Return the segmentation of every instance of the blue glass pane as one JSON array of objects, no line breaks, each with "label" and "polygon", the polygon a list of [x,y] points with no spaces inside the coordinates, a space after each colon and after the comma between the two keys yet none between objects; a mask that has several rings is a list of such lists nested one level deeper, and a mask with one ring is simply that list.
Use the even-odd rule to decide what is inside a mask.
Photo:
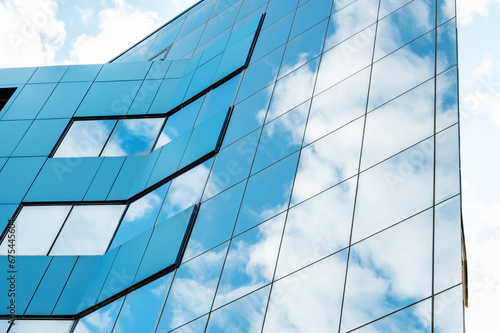
[{"label": "blue glass pane", "polygon": [[71,272],[78,257],[72,256],[63,256],[53,258],[36,291],[25,314],[30,315],[49,315],[51,314]]},{"label": "blue glass pane", "polygon": [[228,110],[220,112],[201,124],[195,127],[192,134],[183,157],[181,163],[180,168],[186,166],[195,161],[199,158],[207,154],[215,149],[221,134],[222,129],[227,116]]},{"label": "blue glass pane", "polygon": [[153,61],[152,65],[146,77],[147,80],[162,79],[164,78],[166,74],[172,63],[172,61]]},{"label": "blue glass pane", "polygon": [[201,91],[205,89],[210,86],[213,81],[213,79],[220,62],[221,62],[222,54],[213,58],[204,64],[197,68],[188,89],[186,93],[185,100],[187,100],[192,97],[193,97]]},{"label": "blue glass pane", "polygon": [[222,79],[228,75],[232,72],[244,66],[246,62],[252,44],[254,39],[254,35],[250,35],[241,41],[230,47],[229,44],[232,41],[230,40],[228,44],[228,47],[224,53],[221,61],[214,78],[213,82],[217,82],[217,81]]},{"label": "blue glass pane", "polygon": [[201,206],[199,211],[182,261],[186,261],[226,241],[231,237],[234,226],[245,187],[245,183],[243,182],[230,189],[204,202]]},{"label": "blue glass pane", "polygon": [[101,259],[101,256],[80,256],[74,267],[68,280],[53,311],[53,315],[71,315],[77,313],[77,308],[80,303],[88,285]]},{"label": "blue glass pane", "polygon": [[239,90],[236,102],[243,100],[272,83],[276,79],[284,50],[284,46],[275,51],[248,67],[245,73]]},{"label": "blue glass pane", "polygon": [[133,80],[139,80],[144,79],[150,68],[152,63],[150,62],[130,62],[126,63],[109,63],[104,65],[98,75],[95,81],[110,81]]},{"label": "blue glass pane", "polygon": [[[235,20],[239,10],[242,1],[238,1],[237,3],[226,9],[215,17],[214,17],[208,22],[202,37],[199,44],[202,44],[214,37],[226,29],[231,27]],[[218,1],[219,6],[220,1]]]},{"label": "blue glass pane", "polygon": [[238,15],[238,20],[239,20],[245,17],[254,11],[268,2],[267,0],[245,0],[242,5],[240,9],[240,11]]},{"label": "blue glass pane", "polygon": [[160,221],[155,227],[134,281],[136,283],[180,261],[179,257],[181,248],[193,215],[194,206],[172,217],[165,221]]},{"label": "blue glass pane", "polygon": [[20,121],[0,121],[0,142],[3,142],[0,146],[0,156],[9,157],[12,153],[21,140],[25,133],[31,125],[32,120],[24,120]]},{"label": "blue glass pane", "polygon": [[454,0],[437,0],[438,4],[437,5],[438,9],[437,16],[437,24],[438,26],[450,19],[456,16],[456,1]]},{"label": "blue glass pane", "polygon": [[134,183],[138,175],[138,172],[142,172],[142,168],[148,156],[128,156],[125,161],[119,173],[107,199],[108,200],[123,200],[127,199],[131,196]]},{"label": "blue glass pane", "polygon": [[380,11],[379,18],[381,19],[386,16],[400,8],[412,1],[410,0],[380,0]]},{"label": "blue glass pane", "polygon": [[435,296],[434,301],[434,328],[433,332],[438,333],[443,333],[448,332],[459,333],[464,332],[464,316],[463,293],[464,286],[460,285],[445,292]]},{"label": "blue glass pane", "polygon": [[283,76],[311,60],[320,54],[322,50],[327,23],[327,20],[325,20],[288,42],[283,58],[279,76]]},{"label": "blue glass pane", "polygon": [[84,198],[85,201],[97,201],[106,200],[107,197],[124,162],[126,157],[108,157],[104,158]]},{"label": "blue glass pane", "polygon": [[264,286],[272,281],[285,220],[285,214],[281,214],[232,239],[219,284],[214,304],[214,309],[239,298],[255,290]]},{"label": "blue glass pane", "polygon": [[0,174],[0,188],[9,189],[8,191],[0,191],[0,202],[5,204],[14,203],[18,204],[25,196],[33,181],[46,159],[42,157],[31,157],[27,158],[12,158],[7,161]]},{"label": "blue glass pane", "polygon": [[169,274],[138,289],[129,294],[126,298],[113,331],[124,333],[128,332],[133,333],[137,332],[154,333],[166,296],[169,289],[173,274]]},{"label": "blue glass pane", "polygon": [[229,332],[260,332],[263,322],[270,290],[270,287],[265,287],[245,297],[212,312],[205,332],[209,333],[210,332],[215,333],[224,331]]},{"label": "blue glass pane", "polygon": [[296,14],[291,32],[290,39],[294,38],[306,30],[315,25],[330,15],[332,4],[331,0],[311,0],[304,5],[298,8]]},{"label": "blue glass pane", "polygon": [[57,119],[53,120],[36,120],[33,122],[14,152],[13,151],[13,156],[48,156],[54,147],[69,122],[69,119]]},{"label": "blue glass pane", "polygon": [[[266,55],[273,50],[282,45],[287,41],[291,25],[294,17],[294,13],[290,13],[285,17],[261,31],[254,50],[252,56],[252,62],[257,60]],[[268,18],[266,14],[265,22],[267,22]],[[293,1],[287,0],[287,3]]]},{"label": "blue glass pane", "polygon": [[50,83],[52,84],[38,84],[26,85],[19,94],[5,114],[2,119],[4,120],[13,119],[34,119],[53,91],[57,84]]},{"label": "blue glass pane", "polygon": [[107,140],[117,121],[110,119],[108,120],[87,120],[73,122],[69,130],[55,152],[53,157],[94,157],[99,156]]},{"label": "blue glass pane", "polygon": [[[59,83],[56,88],[36,118],[71,118],[90,87],[91,82],[73,82],[71,83]],[[71,95],[71,99],[67,97]]]},{"label": "blue glass pane", "polygon": [[[192,59],[182,59],[178,60],[173,60],[171,61],[171,65],[168,70],[168,71],[165,76],[166,80],[168,78],[172,79],[173,78],[182,78],[185,73],[187,73],[187,70],[188,66],[193,66],[193,61],[190,60]],[[193,69],[196,67],[195,65]]]},{"label": "blue glass pane", "polygon": [[201,35],[203,32],[204,26],[202,25],[191,32],[185,36],[181,39],[177,40],[172,46],[167,56],[166,60],[174,60],[182,58],[194,50],[199,40]]},{"label": "blue glass pane", "polygon": [[172,44],[178,33],[182,23],[176,23],[178,24],[168,26],[168,30],[163,31],[163,30],[159,32],[158,36],[156,38],[154,43],[149,52],[150,57],[155,55],[167,47]]},{"label": "blue glass pane", "polygon": [[222,146],[224,147],[253,131],[262,125],[266,115],[272,92],[270,89],[264,89],[238,104],[234,107],[228,127],[225,134]]},{"label": "blue glass pane", "polygon": [[135,277],[147,246],[151,236],[152,231],[151,229],[143,233],[118,247],[118,252],[108,275],[98,299],[98,303],[105,300],[119,292],[120,292],[132,286]]},{"label": "blue glass pane", "polygon": [[102,158],[76,158],[72,159],[48,159],[36,179],[25,199],[31,201],[78,201],[83,199],[102,161]]},{"label": "blue glass pane", "polygon": [[458,86],[457,67],[453,67],[440,75],[436,78],[437,101],[436,99],[436,132],[438,132],[449,126],[458,122]]},{"label": "blue glass pane", "polygon": [[279,213],[287,208],[290,197],[291,189],[299,154],[296,153],[290,156],[249,178],[235,230],[236,235],[267,219]]},{"label": "blue glass pane", "polygon": [[182,326],[170,332],[174,333],[187,333],[200,332],[204,332],[207,323],[208,315],[204,315],[206,316],[201,317]]},{"label": "blue glass pane", "polygon": [[49,265],[53,257],[48,257],[38,256],[34,257],[30,256],[16,256],[16,268],[17,272],[16,281],[16,312],[23,315],[33,295]]},{"label": "blue glass pane", "polygon": [[148,154],[151,150],[155,141],[164,122],[164,118],[147,118],[145,119],[123,119],[119,120],[104,149],[101,155],[104,156],[120,156],[143,155]]},{"label": "blue glass pane", "polygon": [[[18,207],[18,205],[2,205],[4,204],[0,205],[0,230],[5,230],[5,228],[9,222],[8,222],[12,217],[16,211]],[[0,161],[0,165],[2,164]]]},{"label": "blue glass pane", "polygon": [[436,135],[435,186],[435,202],[440,202],[451,197],[460,192],[460,172],[459,149],[459,136],[458,125],[456,125]]},{"label": "blue glass pane", "polygon": [[256,131],[249,135],[220,151],[217,156],[204,195],[205,198],[215,195],[241,181],[249,176],[250,170],[254,157],[260,133],[260,131]]},{"label": "blue glass pane", "polygon": [[273,120],[265,125],[260,138],[259,145],[252,168],[252,173],[256,173],[264,168],[301,148],[307,118],[309,111],[310,102],[309,101]]},{"label": "blue glass pane", "polygon": [[296,9],[299,0],[273,0],[270,1],[266,11],[266,15],[265,20],[263,27],[264,28],[275,22],[292,11]]},{"label": "blue glass pane", "polygon": [[[209,312],[219,278],[223,263],[227,250],[227,243],[220,246],[180,266],[174,280],[156,332],[165,332],[182,325],[199,317]],[[201,294],[199,290],[205,290]]]},{"label": "blue glass pane", "polygon": [[203,96],[185,107],[174,114],[168,117],[156,144],[155,149],[161,147],[192,129],[199,112],[200,106],[203,100]]},{"label": "blue glass pane", "polygon": [[147,186],[150,186],[162,180],[171,175],[179,169],[179,165],[189,140],[191,136],[191,131],[189,131],[160,148],[156,151],[159,151],[159,155],[156,164],[153,169],[149,180],[148,181]]},{"label": "blue glass pane", "polygon": [[133,202],[129,205],[125,214],[111,244],[110,249],[123,244],[151,228],[152,228],[155,222],[164,197],[169,187],[169,182],[154,191]]},{"label": "blue glass pane", "polygon": [[447,22],[438,28],[437,44],[437,72],[439,73],[457,64],[457,51],[456,28],[456,22],[454,19]]},{"label": "blue glass pane", "polygon": [[199,5],[196,11],[189,13],[185,20],[179,33],[177,38],[181,38],[191,31],[195,28],[206,22],[206,21],[210,16],[214,7],[216,1],[215,0],[211,1],[205,1]]},{"label": "blue glass pane", "polygon": [[4,68],[0,69],[0,84],[4,85],[16,85],[25,84],[30,78],[37,69],[37,67],[30,68]]},{"label": "blue glass pane", "polygon": [[142,115],[147,114],[150,107],[157,93],[162,82],[162,80],[145,80],[141,86],[128,112],[129,115],[136,114],[140,114]]},{"label": "blue glass pane", "polygon": [[[121,309],[123,304],[124,299],[123,297],[98,310],[93,312],[79,320],[73,332],[74,333],[85,333],[89,332],[96,333],[110,333],[114,326],[118,315]],[[105,319],[103,322],[103,317]]]},{"label": "blue glass pane", "polygon": [[80,105],[76,113],[77,116],[94,116],[117,115],[125,115],[129,108],[141,85],[142,81],[117,81],[115,82],[97,82],[92,85],[89,91]]},{"label": "blue glass pane", "polygon": [[99,64],[94,65],[74,65],[70,66],[63,77],[62,76],[61,82],[84,81],[93,81],[101,69],[103,65]]},{"label": "blue glass pane", "polygon": [[49,66],[45,67],[38,67],[34,74],[30,79],[28,83],[42,83],[59,82],[62,77],[67,70],[69,66]]},{"label": "blue glass pane", "polygon": [[178,87],[181,79],[165,79],[162,83],[152,104],[148,112],[150,114],[157,114],[166,113],[169,109],[172,104],[171,102]]}]

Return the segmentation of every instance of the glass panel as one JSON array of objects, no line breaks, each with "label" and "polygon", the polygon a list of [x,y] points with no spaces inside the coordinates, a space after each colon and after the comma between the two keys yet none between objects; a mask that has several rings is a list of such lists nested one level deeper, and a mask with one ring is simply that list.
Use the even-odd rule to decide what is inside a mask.
[{"label": "glass panel", "polygon": [[372,25],[323,54],[315,90],[316,94],[341,81],[371,64],[374,38],[375,34],[375,25]]},{"label": "glass panel", "polygon": [[207,328],[205,332],[207,333],[211,332],[215,333],[222,332],[260,332],[262,327],[270,289],[270,287],[265,287],[249,295],[223,307],[213,312],[210,317]]},{"label": "glass panel", "polygon": [[83,81],[93,81],[101,69],[103,65],[101,64],[96,64],[94,65],[74,65],[70,66],[66,72],[60,82]]},{"label": "glass panel", "polygon": [[138,289],[127,295],[113,331],[124,333],[129,332],[133,333],[137,332],[152,333],[154,332],[166,297],[169,289],[173,274],[169,274]]},{"label": "glass panel", "polygon": [[434,32],[430,32],[386,57],[377,62],[373,66],[372,79],[370,87],[369,104],[368,111],[373,109],[432,77],[434,75],[435,45]]},{"label": "glass panel", "polygon": [[97,255],[105,253],[125,208],[125,205],[94,205],[90,206],[75,206],[72,211],[60,233],[49,255]]},{"label": "glass panel", "polygon": [[16,320],[9,333],[24,333],[28,332],[49,333],[70,333],[71,329],[73,325],[74,321],[70,320]]},{"label": "glass panel", "polygon": [[436,205],[435,218],[434,268],[434,289],[436,293],[462,282],[462,260],[461,227],[460,197],[458,196],[437,206]]},{"label": "glass panel", "polygon": [[436,135],[436,161],[435,170],[436,174],[435,185],[435,202],[437,203],[459,193],[460,189],[460,172],[459,149],[459,140],[458,125],[456,125]]},{"label": "glass panel", "polygon": [[457,54],[456,23],[455,18],[438,27],[437,35],[437,74],[448,68],[457,64]]},{"label": "glass panel", "polygon": [[359,243],[352,247],[349,262],[343,310],[341,332],[346,332],[418,301],[431,295],[432,289],[432,254],[433,218],[432,209],[427,211]]},{"label": "glass panel", "polygon": [[261,126],[264,121],[272,92],[270,89],[264,89],[238,104],[234,107],[229,124],[224,137],[223,147],[224,147],[242,137]]},{"label": "glass panel", "polygon": [[95,81],[110,81],[133,80],[143,80],[150,68],[152,63],[150,62],[130,62],[126,63],[110,63],[104,64]]},{"label": "glass panel", "polygon": [[453,67],[437,77],[436,82],[437,97],[436,104],[436,132],[438,132],[449,126],[458,122],[458,88],[457,67]]},{"label": "glass panel", "polygon": [[149,57],[153,56],[155,55],[168,46],[172,44],[177,35],[182,23],[179,22],[173,25],[168,25],[168,30],[164,31],[160,31],[156,38],[154,43],[149,52]]},{"label": "glass panel", "polygon": [[113,185],[123,165],[126,158],[124,157],[113,157],[111,158],[104,158],[97,172],[94,177],[90,186],[85,194],[84,201],[102,201],[106,200]]},{"label": "glass panel", "polygon": [[272,83],[276,79],[284,50],[284,47],[281,47],[255,63],[248,67],[244,75],[238,92],[237,101],[238,102],[243,100]]},{"label": "glass panel", "polygon": [[[45,104],[36,118],[68,118],[72,117],[91,85],[91,82],[73,82],[69,83],[59,83]],[[71,99],[67,97],[71,95]]]},{"label": "glass panel", "polygon": [[12,158],[7,161],[0,174],[0,188],[9,189],[9,191],[0,191],[0,202],[7,204],[18,204],[22,201],[40,170],[45,162],[47,158],[39,157],[34,157],[30,158],[26,157],[27,158]]},{"label": "glass panel", "polygon": [[37,67],[33,67],[31,68],[2,68],[0,72],[0,84],[25,84],[37,69]]},{"label": "glass panel", "polygon": [[[376,22],[378,9],[378,0],[357,0],[350,5],[335,13],[331,16],[325,45],[325,50],[329,49]],[[333,1],[335,6],[337,1]]]},{"label": "glass panel", "polygon": [[340,182],[353,176],[357,173],[358,169],[363,131],[364,119],[361,118],[319,140],[308,146],[303,148],[297,172],[292,199],[292,204],[298,203]]},{"label": "glass panel", "polygon": [[[52,259],[51,257],[36,256],[38,257],[30,256],[16,256],[16,269],[17,273],[15,282],[16,286],[16,293],[15,297],[16,307],[16,313],[20,314],[24,314],[24,313],[47,269]],[[6,275],[5,281],[10,282]],[[7,291],[7,288],[3,289]],[[3,294],[7,296],[7,293]],[[7,260],[3,259],[7,262]]]},{"label": "glass panel", "polygon": [[381,58],[417,38],[435,27],[435,11],[436,7],[435,0],[415,0],[381,20],[379,22],[377,30],[377,42],[375,48],[374,62]]},{"label": "glass panel", "polygon": [[90,332],[95,333],[110,333],[114,326],[118,315],[122,307],[123,302],[124,298],[123,297],[108,305],[95,311],[84,317],[79,320],[73,332],[74,333],[86,333]]},{"label": "glass panel", "polygon": [[375,333],[396,332],[419,333],[431,333],[431,306],[432,304],[430,299],[424,301],[383,318],[359,329],[354,330],[355,333]]},{"label": "glass panel", "polygon": [[331,11],[332,4],[332,0],[311,0],[304,5],[299,7],[297,10],[292,29],[290,35],[290,39],[294,38],[303,32],[329,16]]},{"label": "glass panel", "polygon": [[170,332],[181,333],[189,333],[204,332],[207,322],[208,318],[208,314],[204,316],[199,318],[179,328],[172,331]]},{"label": "glass panel", "polygon": [[[238,13],[241,2],[238,2],[225,10],[215,17],[213,17],[214,13],[212,13],[212,19],[208,22],[202,37],[200,41],[200,46],[206,42],[216,36],[223,31],[231,27],[235,20]],[[217,6],[221,7],[220,6],[220,1],[217,1]],[[214,12],[218,9],[216,7]]]},{"label": "glass panel", "polygon": [[266,12],[266,16],[263,28],[265,28],[276,21],[297,8],[298,0],[273,0],[269,2]]},{"label": "glass panel", "polygon": [[265,125],[260,138],[259,144],[251,172],[255,173],[287,156],[297,150],[301,148],[307,117],[308,115],[310,102],[309,101],[270,122]]},{"label": "glass panel", "polygon": [[127,114],[132,115],[137,114],[142,115],[146,115],[153,101],[162,82],[162,80],[144,80]]},{"label": "glass panel", "polygon": [[99,156],[99,155],[111,132],[117,121],[115,120],[91,120],[87,121],[74,121],[54,155],[54,157],[86,157]]},{"label": "glass panel", "polygon": [[249,176],[250,171],[256,150],[260,132],[256,131],[251,134],[236,142],[220,151],[217,156],[204,195],[205,198],[215,195],[241,181]]},{"label": "glass panel", "polygon": [[153,145],[164,122],[164,118],[151,118],[147,119],[123,119],[119,120],[101,155],[104,156],[120,156],[143,155],[148,154],[151,150]]},{"label": "glass panel", "polygon": [[283,76],[311,60],[320,54],[323,48],[324,36],[327,24],[327,20],[325,20],[288,42],[286,48],[281,66],[279,77]]},{"label": "glass panel", "polygon": [[32,122],[31,120],[26,120],[22,121],[0,121],[0,142],[3,142],[0,146],[0,156],[10,157],[10,156],[19,143],[26,132],[30,126]]},{"label": "glass panel", "polygon": [[268,114],[268,119],[273,119],[299,105],[311,98],[318,68],[319,58],[317,58],[297,69],[286,76],[277,81],[273,94]]},{"label": "glass panel", "polygon": [[13,153],[12,156],[48,156],[64,131],[70,119],[55,119],[53,120],[35,120],[30,127]]},{"label": "glass panel", "polygon": [[438,0],[437,24],[438,26],[450,19],[456,16],[456,1],[454,0]]},{"label": "glass panel", "polygon": [[[24,206],[21,210],[15,221],[16,235],[16,252],[20,255],[38,255],[43,256],[47,254],[67,216],[72,206]],[[0,248],[3,255],[7,255],[8,236],[6,236]]]},{"label": "glass panel", "polygon": [[412,1],[413,0],[381,0],[380,3],[380,8],[379,19],[381,19],[391,13]]},{"label": "glass panel", "polygon": [[397,98],[368,114],[366,122],[362,158],[361,171],[376,163],[395,154],[411,145],[424,139],[432,135],[434,131],[434,80],[430,80],[425,83]]},{"label": "glass panel", "polygon": [[159,155],[155,165],[148,181],[147,185],[148,187],[157,183],[163,180],[177,171],[182,157],[187,145],[192,132],[188,131],[166,145],[151,153],[154,154],[159,150]]},{"label": "glass panel", "polygon": [[180,266],[175,277],[156,332],[165,332],[184,324],[210,311],[225,256],[227,252],[227,244],[224,244]]},{"label": "glass panel", "polygon": [[240,204],[246,184],[243,182],[228,190],[204,202],[200,208],[183,257],[184,262],[226,241],[231,237],[239,209]]},{"label": "glass panel", "polygon": [[45,67],[38,67],[32,77],[30,78],[29,83],[41,83],[58,82],[67,70],[69,66],[47,66]]},{"label": "glass panel", "polygon": [[197,125],[208,119],[213,116],[218,112],[222,110],[227,110],[233,103],[236,91],[237,91],[241,79],[241,75],[237,75],[237,76],[228,81],[214,89],[209,92],[206,96],[197,119],[196,120],[196,125]]},{"label": "glass panel", "polygon": [[215,1],[206,1],[201,3],[198,7],[195,12],[190,12],[184,22],[177,38],[181,38],[188,33],[201,24],[206,22],[210,16],[214,7]]},{"label": "glass panel", "polygon": [[296,153],[288,157],[249,178],[248,183],[242,203],[237,223],[235,229],[235,234],[240,233],[277,214],[287,209],[299,154]]},{"label": "glass panel", "polygon": [[343,251],[296,273],[274,283],[263,331],[264,333],[279,332],[301,332],[330,332],[338,328],[344,287],[345,272],[347,259],[347,251]]},{"label": "glass panel", "polygon": [[285,214],[283,213],[232,239],[218,287],[216,296],[213,307],[216,308],[228,303],[245,295],[271,282],[273,278],[274,271],[284,225]]},{"label": "glass panel", "polygon": [[360,174],[353,231],[352,241],[356,242],[395,223],[407,218],[431,206],[433,202],[433,137],[391,158]]},{"label": "glass panel", "polygon": [[[275,23],[264,29],[260,33],[254,50],[252,56],[252,61],[255,61],[261,58],[285,43],[286,43],[288,38],[290,29],[294,18],[294,13],[291,13],[286,16]],[[268,21],[269,16],[266,15],[264,26]],[[287,4],[298,0],[286,0]],[[271,2],[271,3],[276,2],[276,0]]]},{"label": "glass panel", "polygon": [[464,312],[462,296],[462,287],[461,285],[434,297],[434,333],[460,333],[464,332]]},{"label": "glass panel", "polygon": [[31,85],[26,85],[21,91],[18,96],[13,102],[2,118],[3,120],[16,119],[34,119],[53,91],[57,84],[33,84]]},{"label": "glass panel", "polygon": [[151,228],[155,222],[160,208],[169,186],[169,182],[154,191],[133,202],[128,206],[127,210],[113,239],[110,249],[125,243]]},{"label": "glass panel", "polygon": [[313,98],[305,135],[305,144],[308,144],[359,117],[365,113],[370,72],[369,67],[352,76]]},{"label": "glass panel", "polygon": [[357,178],[353,178],[326,191],[313,198],[290,209],[288,215],[280,253],[276,275],[277,279],[290,273],[348,246],[351,229]]},{"label": "glass panel", "polygon": [[193,127],[200,108],[202,102],[204,97],[201,97],[187,106],[180,110],[174,114],[168,117],[156,144],[155,149],[156,149],[164,145],[188,131]]},{"label": "glass panel", "polygon": [[185,36],[181,39],[176,41],[172,46],[167,56],[166,60],[174,60],[182,58],[188,54],[193,51],[197,44],[204,29],[204,25],[202,25]]}]

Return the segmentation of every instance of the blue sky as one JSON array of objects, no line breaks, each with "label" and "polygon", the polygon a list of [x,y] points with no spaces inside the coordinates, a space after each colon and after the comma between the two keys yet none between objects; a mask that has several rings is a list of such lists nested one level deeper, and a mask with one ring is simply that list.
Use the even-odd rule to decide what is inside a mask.
[{"label": "blue sky", "polygon": [[[496,143],[500,141],[500,46],[496,32],[500,31],[500,0],[458,0],[460,89],[463,207],[469,266],[470,309],[465,312],[468,332],[490,332],[500,329],[500,318],[498,314],[500,294],[500,266],[497,261],[500,250],[500,195],[497,190],[500,186],[500,177],[496,176],[500,160]],[[197,1],[193,0],[150,0],[146,2],[135,0],[108,0],[81,2],[65,0],[0,0],[0,67],[18,67],[81,63],[85,64],[106,62]]]}]

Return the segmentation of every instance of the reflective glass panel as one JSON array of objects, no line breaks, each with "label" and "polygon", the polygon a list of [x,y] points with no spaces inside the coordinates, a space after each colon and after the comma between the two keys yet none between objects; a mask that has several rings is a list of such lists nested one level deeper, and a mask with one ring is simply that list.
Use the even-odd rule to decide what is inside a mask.
[{"label": "reflective glass panel", "polygon": [[457,67],[453,67],[440,75],[436,79],[436,88],[437,92],[436,105],[436,132],[438,132],[449,126],[458,122],[458,88]]},{"label": "reflective glass panel", "polygon": [[144,155],[150,152],[164,121],[164,118],[151,118],[147,119],[123,119],[119,120],[101,155],[103,156],[121,156]]},{"label": "reflective glass panel", "polygon": [[418,301],[431,295],[432,287],[432,248],[433,222],[432,209],[427,211],[367,239],[353,246],[350,254],[343,310],[341,332],[346,332]]},{"label": "reflective glass panel", "polygon": [[464,321],[463,319],[464,313],[462,291],[462,286],[460,285],[434,297],[434,333],[460,333],[464,332]]},{"label": "reflective glass panel", "polygon": [[329,332],[338,329],[344,286],[345,273],[347,258],[347,251],[343,251],[278,281],[274,283],[263,329],[263,333],[286,332],[300,333],[305,332]]},{"label": "reflective glass panel", "polygon": [[48,333],[70,333],[74,321],[70,320],[16,320],[9,332],[12,333],[25,333],[29,332]]},{"label": "reflective glass panel", "polygon": [[122,307],[123,302],[124,298],[123,297],[108,305],[95,311],[84,317],[79,320],[73,332],[74,333],[86,333],[90,332],[95,333],[110,333],[114,326],[118,315]]},{"label": "reflective glass panel", "polygon": [[361,118],[313,143],[302,150],[294,186],[292,198],[292,204],[298,203],[340,182],[353,176],[357,173],[358,169],[363,131],[364,119]]},{"label": "reflective glass panel", "polygon": [[436,163],[435,170],[436,174],[435,195],[436,196],[435,201],[438,203],[456,194],[460,191],[460,172],[459,149],[459,140],[458,125],[456,125],[436,135]]},{"label": "reflective glass panel", "polygon": [[328,255],[347,247],[349,243],[354,205],[354,200],[357,178],[352,179],[338,185],[290,209],[288,215],[276,273],[277,278],[284,276]]},{"label": "reflective glass panel", "polygon": [[442,26],[438,27],[437,35],[437,72],[439,73],[448,68],[457,64],[457,56],[456,23],[454,19],[443,24]]},{"label": "reflective glass panel", "polygon": [[116,120],[90,120],[88,121],[75,121],[54,154],[54,157],[86,157],[99,156],[99,155],[116,123]]},{"label": "reflective glass panel", "polygon": [[51,250],[50,255],[97,255],[105,253],[125,208],[123,205],[84,205],[74,207]]}]

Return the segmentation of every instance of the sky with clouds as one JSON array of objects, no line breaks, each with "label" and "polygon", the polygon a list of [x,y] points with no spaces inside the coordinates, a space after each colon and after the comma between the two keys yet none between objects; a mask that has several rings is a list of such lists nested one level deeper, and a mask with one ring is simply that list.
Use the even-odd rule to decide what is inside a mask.
[{"label": "sky with clouds", "polygon": [[[458,0],[460,88],[463,210],[468,255],[469,271],[470,308],[466,312],[467,332],[490,332],[500,329],[500,318],[498,314],[500,295],[500,266],[497,261],[500,250],[500,195],[497,190],[500,186],[500,177],[495,176],[500,162],[496,142],[500,142],[500,48],[495,31],[500,31],[500,0]],[[19,67],[83,63],[100,63],[108,61],[197,1],[193,0],[152,0],[145,2],[134,0],[106,0],[86,2],[75,2],[67,0],[0,0],[0,67]]]}]

